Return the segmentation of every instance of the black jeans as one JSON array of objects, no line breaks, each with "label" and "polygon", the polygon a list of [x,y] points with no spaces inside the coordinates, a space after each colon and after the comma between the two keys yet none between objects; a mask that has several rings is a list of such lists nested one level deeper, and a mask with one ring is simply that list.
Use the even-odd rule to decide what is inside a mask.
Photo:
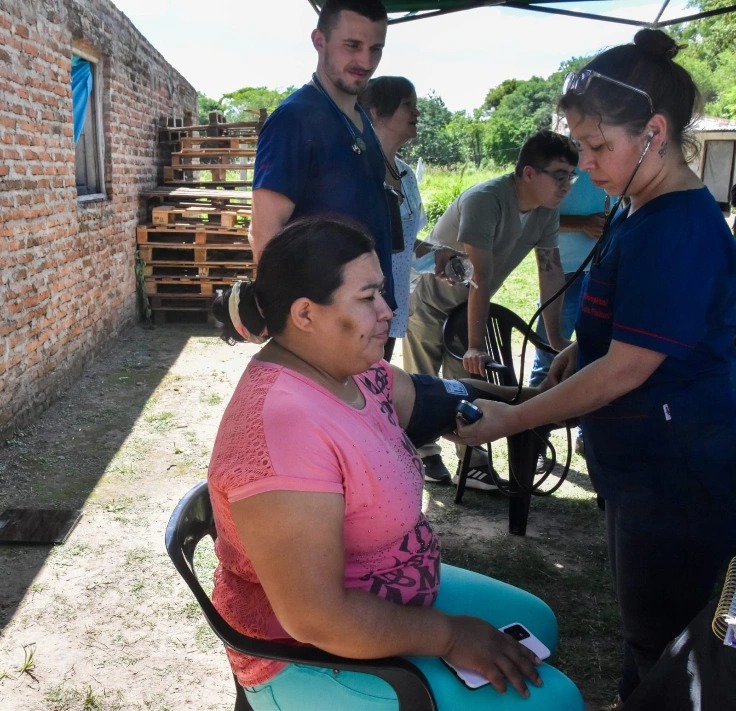
[{"label": "black jeans", "polygon": [[732,514],[721,504],[706,514],[688,507],[687,502],[672,506],[665,496],[633,505],[622,505],[606,501],[606,512],[610,563],[622,619],[624,642],[624,661],[619,690],[622,700],[626,700],[657,661],[668,643],[679,634],[717,592],[716,585],[721,581],[725,565],[736,552],[736,528]]},{"label": "black jeans", "polygon": [[715,599],[690,623],[682,634],[669,645],[657,663],[632,695],[626,701],[626,711],[736,711],[736,696],[732,693],[736,685],[736,649],[724,645],[710,628],[717,603]]}]

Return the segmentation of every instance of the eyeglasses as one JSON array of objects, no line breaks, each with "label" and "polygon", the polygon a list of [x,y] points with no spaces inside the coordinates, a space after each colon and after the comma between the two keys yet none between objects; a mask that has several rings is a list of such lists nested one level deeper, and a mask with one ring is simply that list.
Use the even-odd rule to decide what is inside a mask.
[{"label": "eyeglasses", "polygon": [[561,186],[572,185],[578,180],[579,176],[576,172],[569,172],[562,169],[554,171],[550,171],[546,169],[538,169],[538,172],[544,173],[550,177]]},{"label": "eyeglasses", "polygon": [[655,113],[652,99],[646,92],[638,88],[620,81],[601,74],[593,70],[586,69],[579,72],[570,72],[566,74],[562,88],[563,95],[569,93],[576,95],[581,95],[586,92],[592,79],[599,79],[633,91],[642,96],[647,100],[651,115]]}]

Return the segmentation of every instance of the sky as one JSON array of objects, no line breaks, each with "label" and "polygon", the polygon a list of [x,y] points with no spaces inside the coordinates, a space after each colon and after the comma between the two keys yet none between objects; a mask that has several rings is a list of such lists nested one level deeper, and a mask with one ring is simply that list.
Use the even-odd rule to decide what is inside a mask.
[{"label": "sky", "polygon": [[[511,78],[549,77],[565,59],[593,54],[604,47],[631,41],[637,27],[496,7],[487,7],[390,26],[383,58],[375,75],[404,75],[414,82],[419,96],[437,93],[452,111],[470,111],[481,106],[488,90]],[[307,82],[316,65],[316,54],[309,36],[316,24],[316,14],[307,0],[218,0],[210,6],[200,0],[113,0],[146,38],[197,90],[214,99],[248,85],[282,89]],[[609,0],[593,3],[580,3],[581,9],[609,14],[624,14],[650,22],[655,18],[663,0]],[[687,14],[684,0],[673,0],[662,18],[676,18]]]}]

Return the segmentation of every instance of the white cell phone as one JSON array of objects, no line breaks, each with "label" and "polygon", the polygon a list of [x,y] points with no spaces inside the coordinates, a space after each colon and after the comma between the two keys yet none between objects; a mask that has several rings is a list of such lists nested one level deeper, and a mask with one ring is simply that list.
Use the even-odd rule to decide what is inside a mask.
[{"label": "white cell phone", "polygon": [[551,654],[550,650],[534,635],[522,624],[517,622],[498,628],[503,632],[509,635],[521,644],[529,649],[541,660],[547,659]]},{"label": "white cell phone", "polygon": [[[540,660],[546,660],[551,654],[549,649],[521,623],[512,623],[498,629],[504,633],[509,635],[535,653]],[[472,671],[458,668],[454,666],[446,660],[441,659],[469,689],[477,689],[490,683],[486,678]]]},{"label": "white cell phone", "polygon": [[479,688],[490,683],[485,677],[475,672],[469,670],[458,668],[443,658],[442,660],[454,673],[463,684],[471,690]]}]

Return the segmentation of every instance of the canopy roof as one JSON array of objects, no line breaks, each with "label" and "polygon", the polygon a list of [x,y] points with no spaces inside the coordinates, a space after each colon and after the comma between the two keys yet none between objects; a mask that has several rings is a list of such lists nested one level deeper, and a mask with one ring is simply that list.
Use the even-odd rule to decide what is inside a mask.
[{"label": "canopy roof", "polygon": [[[559,0],[436,0],[432,2],[424,0],[382,0],[389,14],[389,25],[476,8],[497,6],[606,21],[643,27],[661,27],[702,18],[736,11],[736,3],[710,11],[696,12],[683,16],[664,20],[662,17],[670,1],[663,0],[662,5],[656,16],[650,20],[619,17],[608,14],[616,9],[617,0]],[[307,0],[318,13],[325,0]],[[586,8],[595,5],[601,8],[595,7],[595,12],[582,11],[581,6]]]}]

